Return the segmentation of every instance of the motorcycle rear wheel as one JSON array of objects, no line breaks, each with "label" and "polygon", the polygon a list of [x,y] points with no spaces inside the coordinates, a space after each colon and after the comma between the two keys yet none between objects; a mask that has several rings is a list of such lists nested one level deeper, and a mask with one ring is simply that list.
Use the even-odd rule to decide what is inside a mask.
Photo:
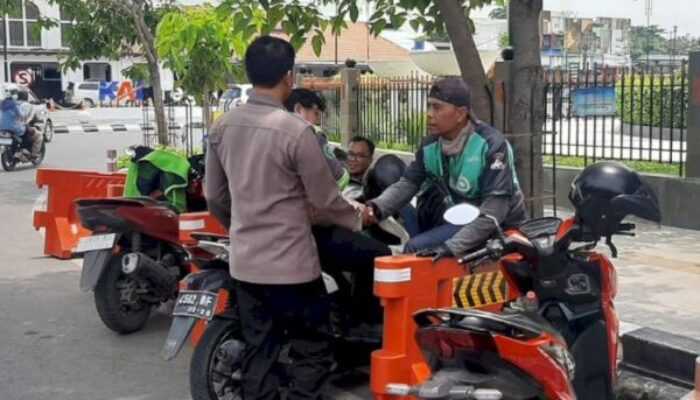
[{"label": "motorcycle rear wheel", "polygon": [[195,348],[190,365],[190,389],[193,400],[242,400],[242,373],[241,368],[242,354],[235,359],[225,363],[222,359],[222,346],[229,341],[236,341],[241,342],[240,322],[236,319],[214,319],[208,323],[207,327],[200,341]]},{"label": "motorcycle rear wheel", "polygon": [[0,157],[2,166],[5,171],[10,172],[14,170],[17,164],[17,162],[14,158],[10,151],[7,149],[5,149]]},{"label": "motorcycle rear wheel", "polygon": [[125,274],[121,270],[122,255],[115,255],[104,270],[95,288],[95,302],[98,314],[105,325],[116,333],[127,334],[135,332],[141,329],[149,319],[151,311],[151,305],[137,300],[127,302],[123,299],[130,293],[133,297],[134,287],[137,283]]}]

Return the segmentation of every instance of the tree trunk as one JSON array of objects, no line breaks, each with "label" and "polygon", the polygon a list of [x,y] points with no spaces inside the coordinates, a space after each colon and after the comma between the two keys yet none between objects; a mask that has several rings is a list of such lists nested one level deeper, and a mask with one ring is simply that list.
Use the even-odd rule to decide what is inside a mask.
[{"label": "tree trunk", "polygon": [[202,118],[206,133],[209,132],[211,127],[211,101],[208,85],[205,84],[203,88],[202,105]]},{"label": "tree trunk", "polygon": [[542,131],[544,120],[543,98],[544,89],[540,53],[540,16],[543,4],[543,0],[511,0],[509,4],[509,29],[514,55],[511,67],[511,79],[508,100],[508,127],[509,139],[514,148],[517,173],[525,196],[530,199],[529,208],[531,217],[542,216],[544,204],[543,200]]},{"label": "tree trunk", "polygon": [[453,0],[434,0],[437,6],[444,22],[463,78],[469,85],[472,91],[472,109],[478,118],[488,123],[492,123],[491,118],[491,103],[488,91],[488,81],[477,49],[462,9],[462,2]]},{"label": "tree trunk", "polygon": [[165,146],[169,146],[169,132],[166,122],[163,97],[160,72],[159,66],[157,60],[152,61],[148,61],[149,70],[151,75],[151,82],[153,90],[153,102],[156,121],[156,126],[159,144]]},{"label": "tree trunk", "polygon": [[151,82],[153,90],[153,101],[159,145],[169,146],[169,131],[166,122],[161,78],[157,54],[155,47],[155,37],[146,23],[144,13],[145,2],[141,1],[136,1],[130,4],[129,3],[115,0],[113,4],[117,4],[126,14],[131,16],[135,26],[138,37],[139,36],[151,76]]}]

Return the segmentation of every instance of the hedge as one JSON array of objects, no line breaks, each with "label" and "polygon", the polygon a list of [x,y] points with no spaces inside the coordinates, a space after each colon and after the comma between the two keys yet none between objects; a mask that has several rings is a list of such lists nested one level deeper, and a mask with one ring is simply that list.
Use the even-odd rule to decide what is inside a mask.
[{"label": "hedge", "polygon": [[616,84],[616,93],[618,112],[623,122],[635,125],[669,128],[685,128],[685,115],[687,108],[687,94],[686,89],[680,85],[680,79],[676,79],[673,85],[670,77],[647,77],[635,76],[626,78]]}]

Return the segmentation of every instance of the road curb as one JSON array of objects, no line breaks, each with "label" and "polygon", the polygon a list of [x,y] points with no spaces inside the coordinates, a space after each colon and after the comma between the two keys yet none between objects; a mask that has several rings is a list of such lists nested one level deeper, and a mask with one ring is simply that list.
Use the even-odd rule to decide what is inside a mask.
[{"label": "road curb", "polygon": [[622,339],[624,354],[622,367],[644,376],[663,381],[691,390],[694,386],[696,360],[700,354],[700,340],[681,336],[651,328],[642,327],[623,334]]}]

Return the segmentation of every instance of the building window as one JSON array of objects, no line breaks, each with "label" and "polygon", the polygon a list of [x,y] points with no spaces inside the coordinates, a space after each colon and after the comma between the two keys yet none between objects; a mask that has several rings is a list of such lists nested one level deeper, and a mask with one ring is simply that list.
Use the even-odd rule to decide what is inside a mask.
[{"label": "building window", "polygon": [[[6,29],[9,34],[9,45],[16,47],[41,47],[41,39],[42,31],[36,32],[37,26],[37,21],[40,15],[40,11],[36,5],[29,1],[16,0],[14,9],[8,15],[7,25]],[[4,36],[5,31],[3,29],[2,42],[4,44]]]},{"label": "building window", "polygon": [[68,33],[72,28],[73,22],[73,18],[62,6],[60,9],[60,17],[61,39],[61,46],[65,48],[70,47],[68,43]]}]

